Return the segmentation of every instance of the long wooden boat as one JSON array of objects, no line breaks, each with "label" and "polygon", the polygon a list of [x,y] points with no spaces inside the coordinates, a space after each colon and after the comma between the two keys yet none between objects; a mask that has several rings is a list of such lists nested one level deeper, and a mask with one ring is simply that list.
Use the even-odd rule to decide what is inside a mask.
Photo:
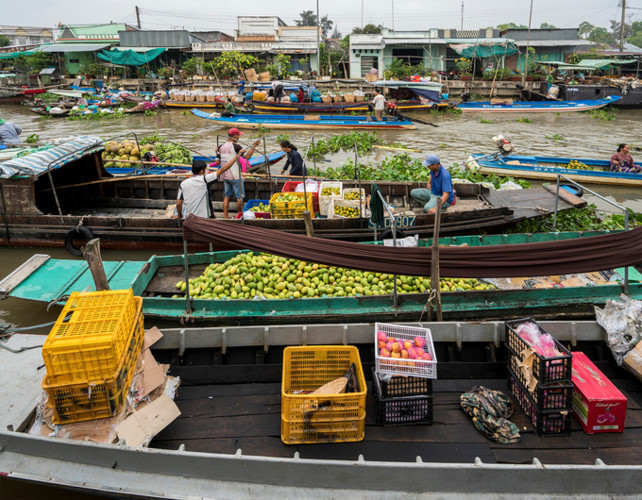
[{"label": "long wooden boat", "polygon": [[[180,220],[173,218],[173,210],[180,182],[186,178],[185,174],[171,175],[113,176],[105,171],[101,153],[104,144],[96,137],[96,141],[78,142],[78,151],[62,157],[52,156],[47,160],[37,162],[38,169],[17,175],[15,169],[3,174],[7,162],[0,163],[0,177],[13,176],[0,179],[0,188],[5,202],[1,206],[0,246],[51,246],[75,248],[90,235],[100,238],[104,248],[182,250],[183,244]],[[555,210],[555,195],[545,188],[508,191],[489,190],[478,184],[456,184],[457,203],[442,214],[440,234],[462,234],[496,230],[522,220],[544,216]],[[412,189],[424,186],[418,182],[376,182],[387,201],[397,207],[396,224],[400,230],[431,237],[434,227],[434,214],[427,214],[409,196]],[[315,217],[312,225],[318,237],[359,241],[376,240],[375,228],[368,217],[342,218],[331,219]],[[247,200],[269,200],[274,193],[283,191],[286,182],[296,178],[281,177],[246,177],[244,181]],[[306,234],[304,220],[300,218],[239,220],[234,223],[277,229],[288,232]],[[210,191],[215,213],[221,213],[224,183],[214,183]],[[564,193],[559,205],[560,211],[585,206],[586,201]],[[371,195],[373,182],[341,181],[345,188],[361,188]],[[205,249],[205,245],[197,244],[190,248]],[[55,158],[53,168],[48,171],[49,162]],[[63,151],[55,148],[46,155]],[[390,218],[385,218],[386,227],[390,225]],[[28,163],[23,158],[20,164]]]},{"label": "long wooden boat", "polygon": [[240,114],[229,117],[223,117],[216,113],[210,114],[197,109],[192,109],[192,113],[201,118],[211,120],[224,127],[234,126],[241,128],[258,129],[262,127],[272,129],[375,129],[415,129],[416,127],[413,122],[390,116],[384,116],[382,120],[378,121],[368,116],[358,116],[290,115],[244,115]]},{"label": "long wooden boat", "polygon": [[[609,170],[610,160],[605,160],[559,157],[513,155],[503,156],[496,154],[491,155],[477,154],[472,154],[465,164],[467,168],[486,174],[527,178],[541,180],[556,180],[558,175],[563,175],[579,183],[590,183],[594,184],[642,187],[642,174],[615,172]],[[638,161],[637,166],[642,167]]]},{"label": "long wooden boat", "polygon": [[[583,351],[628,399],[625,432],[586,435],[572,417],[569,436],[536,436],[529,420],[511,395],[515,410],[510,420],[520,429],[521,441],[506,446],[484,438],[460,407],[460,395],[478,384],[509,395],[504,323],[456,322],[411,324],[430,328],[437,353],[438,379],[433,381],[433,425],[377,426],[378,406],[374,399],[371,375],[373,324],[351,324],[162,329],[163,336],[152,348],[157,361],[170,364],[169,374],[181,378],[175,402],[182,414],[155,437],[147,448],[94,442],[70,435],[63,438],[29,434],[41,388],[43,359],[39,348],[15,354],[0,348],[2,405],[0,411],[0,488],[20,492],[20,487],[61,488],[87,494],[134,498],[238,498],[293,499],[364,498],[379,500],[397,498],[434,499],[437,491],[440,498],[486,499],[579,498],[637,498],[642,480],[642,395],[639,382],[615,364],[605,346],[606,332],[594,321],[566,322],[558,320],[537,322],[573,351]],[[282,352],[287,345],[357,345],[366,378],[365,437],[362,442],[295,445],[284,445],[279,438],[281,414]],[[5,343],[13,351],[42,344],[42,337],[16,334]]]},{"label": "long wooden boat", "polygon": [[[176,283],[185,280],[185,255],[153,256],[148,261],[105,261],[105,271],[112,289],[133,289],[135,294],[143,297],[143,313],[148,316],[177,320],[186,316],[195,321],[220,324],[284,323],[305,321],[328,322],[339,316],[345,321],[412,321],[422,317],[427,301],[427,294],[403,292],[396,295],[341,296],[298,299],[192,299],[189,308],[184,297],[177,297]],[[538,287],[524,288],[537,283],[533,279],[498,285],[505,288],[442,292],[442,308],[445,319],[473,319],[551,314],[561,310],[566,317],[584,316],[593,312],[593,306],[619,297],[623,289],[621,283],[609,282],[609,273],[594,278],[569,282],[561,288],[558,279],[543,280]],[[44,254],[33,256],[0,283],[0,295],[53,304],[62,305],[73,291],[94,290],[92,275],[85,260],[53,259]],[[604,232],[550,233],[440,238],[440,245],[460,245],[473,246],[543,242],[595,236]],[[187,254],[190,279],[199,277],[210,263],[226,261],[238,255],[239,251]],[[642,298],[642,276],[633,268],[629,268],[629,295],[638,299]],[[432,240],[420,240],[419,244],[430,246]],[[586,282],[596,286],[584,286]]]},{"label": "long wooden boat", "polygon": [[458,104],[457,107],[464,112],[501,112],[524,113],[553,112],[570,112],[585,111],[597,109],[613,104],[621,97],[617,96],[609,96],[604,98],[595,100],[550,101],[516,101],[508,103],[476,102],[467,102]]}]

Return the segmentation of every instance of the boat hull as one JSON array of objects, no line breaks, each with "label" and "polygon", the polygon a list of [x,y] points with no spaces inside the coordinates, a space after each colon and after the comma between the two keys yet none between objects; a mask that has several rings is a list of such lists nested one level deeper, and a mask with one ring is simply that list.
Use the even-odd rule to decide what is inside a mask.
[{"label": "boat hull", "polygon": [[514,113],[566,112],[570,112],[587,111],[601,108],[616,103],[620,98],[616,96],[612,96],[598,100],[553,101],[517,101],[510,104],[494,104],[490,102],[470,102],[458,104],[458,108],[464,112],[491,112]]}]

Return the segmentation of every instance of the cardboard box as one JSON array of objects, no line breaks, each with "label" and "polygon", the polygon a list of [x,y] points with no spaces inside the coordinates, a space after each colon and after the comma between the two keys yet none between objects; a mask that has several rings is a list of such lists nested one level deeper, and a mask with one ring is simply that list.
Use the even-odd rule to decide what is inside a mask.
[{"label": "cardboard box", "polygon": [[627,403],[627,399],[615,386],[588,358],[584,353],[574,351],[572,363],[572,379],[574,387],[573,396],[573,414],[587,434],[614,432],[624,432],[625,422]]}]

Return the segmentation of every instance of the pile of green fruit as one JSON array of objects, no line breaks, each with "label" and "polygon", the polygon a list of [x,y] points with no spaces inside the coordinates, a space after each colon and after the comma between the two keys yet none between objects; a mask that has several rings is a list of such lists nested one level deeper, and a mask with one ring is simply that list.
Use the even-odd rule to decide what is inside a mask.
[{"label": "pile of green fruit", "polygon": [[361,195],[359,191],[346,191],[348,192],[344,192],[344,199],[347,200],[353,200],[357,201],[361,199]]},{"label": "pile of green fruit", "polygon": [[334,212],[335,214],[343,217],[356,218],[360,216],[360,212],[358,208],[349,207],[343,206],[334,206]]},{"label": "pile of green fruit", "polygon": [[114,141],[109,141],[105,143],[105,148],[102,155],[105,167],[129,167],[135,165],[130,162],[138,162],[145,153],[154,149],[153,145],[149,144],[138,147],[136,141],[130,140],[124,140],[120,142]]},{"label": "pile of green fruit", "polygon": [[[190,297],[200,299],[251,299],[255,298],[276,299],[334,297],[374,295],[387,295],[392,293],[394,286],[393,275],[333,267],[261,253],[247,252],[238,255],[222,263],[211,263],[198,278],[189,280],[189,284],[179,280],[175,287],[183,293],[189,286]],[[475,279],[451,279],[445,278],[439,281],[442,292],[491,289],[495,286],[485,284]],[[430,278],[403,276],[397,276],[397,293],[427,293],[430,288]],[[179,294],[172,297],[179,298]]]},{"label": "pile of green fruit", "polygon": [[321,196],[326,196],[339,195],[340,193],[340,188],[338,187],[324,187],[321,192]]},{"label": "pile of green fruit", "polygon": [[601,169],[597,167],[589,166],[577,160],[570,160],[568,164],[569,165],[559,165],[559,166],[571,169],[584,170],[601,170]]},{"label": "pile of green fruit", "polygon": [[303,198],[303,193],[278,193],[274,201],[276,203],[283,202],[290,203],[295,202],[299,202],[303,203],[304,199]]},{"label": "pile of green fruit", "polygon": [[261,202],[260,204],[252,207],[249,210],[253,212],[269,212],[270,210],[269,204],[265,204]]}]

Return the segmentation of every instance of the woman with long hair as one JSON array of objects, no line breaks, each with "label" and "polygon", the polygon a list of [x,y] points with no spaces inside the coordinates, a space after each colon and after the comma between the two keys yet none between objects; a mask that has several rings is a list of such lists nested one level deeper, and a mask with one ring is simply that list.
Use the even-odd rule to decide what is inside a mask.
[{"label": "woman with long hair", "polygon": [[287,140],[282,140],[280,143],[281,148],[287,155],[287,160],[281,172],[283,176],[291,165],[290,175],[295,176],[300,176],[307,175],[307,171],[303,159],[295,146]]}]

